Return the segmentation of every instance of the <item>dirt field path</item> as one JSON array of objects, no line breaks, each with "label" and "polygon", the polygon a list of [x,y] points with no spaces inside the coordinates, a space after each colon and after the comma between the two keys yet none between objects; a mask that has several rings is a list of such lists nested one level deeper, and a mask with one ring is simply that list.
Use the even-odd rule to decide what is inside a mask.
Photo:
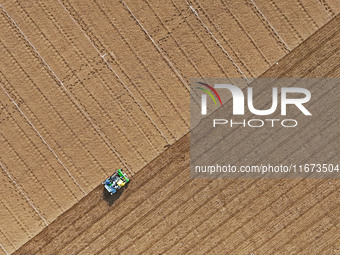
[{"label": "dirt field path", "polygon": [[[253,252],[261,254],[288,254],[293,252],[303,254],[336,254],[339,250],[339,223],[340,216],[339,203],[339,180],[198,180],[189,178],[189,133],[174,144],[162,154],[135,175],[128,188],[118,197],[110,201],[103,200],[103,186],[98,187],[29,242],[19,249],[15,254],[105,254],[109,252],[115,254],[138,254],[142,253],[153,254],[204,254],[208,253],[249,254]],[[336,77],[340,75],[339,63],[340,16],[337,17],[267,71],[260,77],[278,77],[282,76],[297,77]],[[335,129],[335,135],[332,140],[324,140],[326,146],[315,152],[324,156],[325,160],[335,159],[333,146],[339,144],[338,133]],[[289,154],[289,159],[306,159],[312,156],[303,153],[296,147],[296,153]],[[273,158],[279,159],[284,146],[274,146]],[[313,130],[307,129],[309,145],[313,143],[319,138],[313,135]],[[328,93],[338,94],[338,88],[331,88]],[[248,153],[250,154],[260,144],[253,144]],[[236,161],[238,156],[233,154],[231,158]],[[324,99],[320,104],[328,104]]]}]

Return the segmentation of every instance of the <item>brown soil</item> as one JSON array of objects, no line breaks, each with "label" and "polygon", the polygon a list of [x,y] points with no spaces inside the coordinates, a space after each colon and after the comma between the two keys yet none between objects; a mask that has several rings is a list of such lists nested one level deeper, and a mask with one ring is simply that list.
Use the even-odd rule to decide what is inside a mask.
[{"label": "brown soil", "polygon": [[[201,180],[189,178],[189,133],[174,144],[162,154],[135,175],[129,187],[118,197],[114,197],[111,206],[102,198],[103,186],[98,187],[29,242],[19,249],[15,254],[137,254],[141,253],[154,254],[204,254],[213,252],[217,254],[308,254],[337,254],[339,250],[339,228],[340,224],[339,195],[339,180]],[[337,17],[265,73],[261,77],[297,76],[302,77],[339,77],[338,63],[339,59],[338,51],[340,15]],[[329,145],[320,150],[326,160],[337,156],[332,153],[339,141],[336,137],[334,141],[323,141]],[[306,159],[311,156],[298,152],[289,159]],[[250,151],[260,145],[254,144]],[[278,157],[279,153],[272,156]]]},{"label": "brown soil", "polygon": [[[188,135],[181,139],[189,130],[189,79],[200,77],[257,77],[290,52],[287,57],[265,73],[265,77],[290,76],[338,76],[336,46],[339,42],[336,31],[338,17],[295,50],[291,51],[340,12],[340,5],[334,0],[262,1],[194,0],[189,3],[200,15],[196,17],[184,0],[125,0],[135,18],[120,1],[61,0],[64,7],[57,1],[19,1],[5,0],[0,3],[7,12],[0,9],[0,152],[0,204],[0,254],[15,251],[32,238],[18,253],[29,254],[70,253],[81,250],[85,254],[90,254],[95,250],[105,252],[105,247],[114,240],[122,241],[122,245],[117,248],[119,252],[164,251],[172,246],[172,252],[185,251],[187,246],[195,245],[218,224],[227,216],[234,222],[240,206],[236,193],[244,191],[244,205],[256,198],[263,206],[270,202],[257,196],[276,182],[224,181],[207,182],[188,179]],[[110,208],[102,199],[102,187],[97,185],[117,167],[125,167],[134,180]],[[227,207],[226,199],[234,202],[224,211],[219,212],[209,226],[199,224],[209,216],[208,211]],[[298,181],[291,181],[277,188],[277,196],[289,190]],[[241,217],[244,227],[234,231],[236,236],[248,234],[246,218]],[[244,242],[239,252],[249,251]],[[220,244],[215,250],[231,248]],[[113,235],[102,235],[104,228]],[[304,232],[306,238],[316,233]],[[178,242],[182,236],[187,243]],[[308,184],[314,189],[314,181]],[[337,239],[330,234],[332,242]]]}]

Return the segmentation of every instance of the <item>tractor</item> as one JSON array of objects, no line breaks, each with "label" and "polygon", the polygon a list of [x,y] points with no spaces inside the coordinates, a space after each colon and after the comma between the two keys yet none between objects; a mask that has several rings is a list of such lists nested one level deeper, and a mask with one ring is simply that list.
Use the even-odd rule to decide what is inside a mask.
[{"label": "tractor", "polygon": [[117,190],[121,189],[123,187],[130,181],[127,176],[122,169],[118,169],[114,174],[106,179],[102,184],[104,184],[105,189],[112,195],[117,192]]}]

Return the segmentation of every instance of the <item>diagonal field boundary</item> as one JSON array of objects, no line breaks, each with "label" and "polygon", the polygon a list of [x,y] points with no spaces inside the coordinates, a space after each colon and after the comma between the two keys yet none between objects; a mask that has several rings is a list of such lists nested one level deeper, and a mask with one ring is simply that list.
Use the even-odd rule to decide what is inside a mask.
[{"label": "diagonal field boundary", "polygon": [[[88,236],[84,233],[98,234],[90,231],[93,224],[80,229],[75,230],[72,224],[77,221],[86,222],[94,218],[94,224],[106,217],[107,221],[111,221],[107,214],[115,215],[115,213],[125,216],[129,211],[124,212],[125,207],[139,207],[138,203],[129,205],[128,201],[136,197],[145,195],[147,201],[149,197],[144,193],[142,188],[145,183],[154,182],[159,178],[162,178],[163,174],[170,171],[171,167],[178,168],[189,165],[188,158],[182,159],[188,163],[184,164],[178,160],[181,155],[188,154],[189,133],[172,145],[154,160],[135,175],[135,180],[116,202],[111,208],[105,207],[106,203],[102,200],[101,191],[104,188],[100,185],[80,202],[75,205],[69,210],[63,214],[54,222],[48,227],[18,250],[15,254],[26,254],[30,253],[34,254],[48,246],[50,251],[62,250],[67,245],[75,247],[79,250],[79,247],[88,247],[93,240],[93,236]],[[306,74],[305,68],[309,70],[319,65],[313,61],[303,62],[312,51],[320,49],[320,45],[324,45],[326,40],[333,38],[334,33],[339,37],[339,33],[334,31],[340,21],[340,14],[337,18],[328,24],[318,32],[308,39],[280,61],[280,64],[274,66],[261,76],[265,77],[297,74],[297,72]],[[65,238],[72,236],[79,237],[76,231],[84,237],[76,239],[80,243],[65,244],[62,237],[58,242],[58,238],[61,234]],[[116,226],[114,221],[112,226],[108,226],[108,232]],[[324,54],[320,54],[316,61],[322,59]],[[100,213],[105,216],[96,218],[96,214]],[[114,251],[115,247],[111,246],[109,240],[105,240]],[[251,205],[246,205],[244,210],[249,210]],[[327,69],[320,72],[324,74],[328,73]],[[335,46],[328,49],[332,53]],[[294,200],[295,205],[299,205],[298,200]],[[180,194],[186,199],[186,193]],[[165,182],[164,178],[157,180]],[[100,236],[101,240],[108,238]],[[98,249],[103,248],[110,248],[108,247],[98,247]],[[187,171],[185,168],[179,171]],[[114,211],[120,208],[122,211]],[[68,227],[66,223],[72,223]],[[138,194],[142,189],[142,194]],[[162,198],[166,201],[166,196]],[[83,214],[79,218],[79,213]],[[156,218],[160,215],[154,215]],[[124,221],[124,217],[120,220]],[[304,249],[302,246],[298,248]],[[173,193],[169,192],[170,196]],[[332,208],[329,205],[328,209]],[[49,252],[44,253],[49,255]],[[52,235],[54,239],[50,238]]]}]

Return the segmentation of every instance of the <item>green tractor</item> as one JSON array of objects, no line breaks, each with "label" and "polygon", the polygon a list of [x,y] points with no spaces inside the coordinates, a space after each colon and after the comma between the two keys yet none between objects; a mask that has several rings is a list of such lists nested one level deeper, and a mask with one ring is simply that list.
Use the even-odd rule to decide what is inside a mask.
[{"label": "green tractor", "polygon": [[112,195],[118,191],[116,190],[118,190],[125,186],[130,180],[122,169],[118,169],[114,174],[106,179],[103,183],[106,190]]}]

